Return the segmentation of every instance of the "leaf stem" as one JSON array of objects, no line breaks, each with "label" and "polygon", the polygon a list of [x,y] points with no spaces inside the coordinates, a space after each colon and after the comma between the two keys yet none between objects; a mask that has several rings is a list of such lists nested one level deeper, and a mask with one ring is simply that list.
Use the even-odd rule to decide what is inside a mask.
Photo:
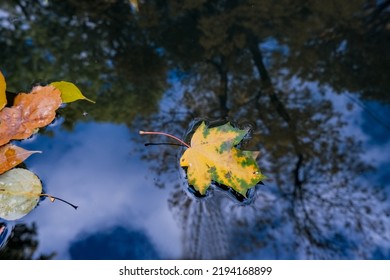
[{"label": "leaf stem", "polygon": [[163,135],[171,138],[174,139],[180,143],[188,148],[190,148],[190,146],[186,143],[177,137],[167,133],[162,132],[146,131],[139,131],[139,134],[142,135],[146,134],[155,135],[155,134],[158,135]]},{"label": "leaf stem", "polygon": [[173,143],[164,142],[160,143],[147,143],[143,144],[146,146],[157,145],[169,145],[176,146],[180,146],[184,147],[184,145],[180,143]]},{"label": "leaf stem", "polygon": [[78,206],[71,203],[63,199],[47,194],[42,194],[39,196],[44,196],[49,198],[51,202],[55,202],[53,201],[57,200],[61,201],[69,205],[75,209],[77,210]]}]

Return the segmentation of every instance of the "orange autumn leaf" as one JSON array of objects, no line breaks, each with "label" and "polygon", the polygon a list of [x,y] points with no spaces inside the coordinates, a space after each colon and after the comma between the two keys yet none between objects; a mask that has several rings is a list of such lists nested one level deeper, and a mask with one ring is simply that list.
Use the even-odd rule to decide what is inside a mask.
[{"label": "orange autumn leaf", "polygon": [[22,162],[26,159],[31,155],[35,153],[40,153],[40,151],[29,151],[17,146],[10,144],[6,144],[8,145],[0,146],[0,174],[1,174],[16,166]]},{"label": "orange autumn leaf", "polygon": [[53,86],[37,86],[28,94],[24,93],[18,94],[15,98],[13,107],[6,107],[0,111],[0,145],[3,145],[14,139],[24,139],[30,137],[35,132],[37,128],[43,127],[49,124],[55,119],[56,111],[62,103],[61,96],[61,92]]}]

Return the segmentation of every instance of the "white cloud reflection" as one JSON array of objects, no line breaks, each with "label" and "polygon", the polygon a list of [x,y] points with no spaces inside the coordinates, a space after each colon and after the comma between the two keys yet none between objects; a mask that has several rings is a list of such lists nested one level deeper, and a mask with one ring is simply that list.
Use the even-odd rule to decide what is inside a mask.
[{"label": "white cloud reflection", "polygon": [[43,154],[31,157],[26,162],[30,170],[36,173],[44,183],[45,191],[52,195],[65,199],[79,206],[77,212],[67,205],[58,201],[51,203],[46,199],[21,222],[36,222],[38,231],[39,245],[39,253],[48,253],[55,251],[58,259],[65,259],[69,258],[68,250],[71,242],[84,235],[95,233],[117,225],[121,225],[129,228],[143,231],[150,239],[161,258],[178,258],[180,251],[180,234],[177,224],[168,208],[167,199],[170,190],[162,190],[155,187],[152,178],[147,178],[148,167],[146,162],[141,161],[137,155],[131,152],[135,150],[134,145],[141,145],[130,141],[130,133],[125,126],[109,124],[86,123],[78,125],[72,133],[66,132],[55,126],[55,137],[51,138],[40,135],[35,139],[24,145],[25,148],[42,150]]}]

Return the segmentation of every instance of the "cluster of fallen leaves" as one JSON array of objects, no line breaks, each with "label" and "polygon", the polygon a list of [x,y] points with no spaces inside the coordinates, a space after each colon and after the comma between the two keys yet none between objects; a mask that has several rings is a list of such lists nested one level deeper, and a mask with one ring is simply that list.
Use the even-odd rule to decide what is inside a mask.
[{"label": "cluster of fallen leaves", "polygon": [[204,121],[197,128],[192,136],[190,145],[184,142],[180,139],[172,135],[160,132],[147,132],[141,131],[140,134],[161,134],[173,138],[187,148],[180,159],[180,165],[186,170],[188,183],[197,191],[204,196],[212,183],[215,182],[228,187],[247,198],[247,191],[255,186],[266,177],[260,172],[256,159],[260,153],[256,151],[244,151],[237,148],[237,146],[249,132],[249,129],[241,129],[234,127],[229,123],[214,127],[209,128]]},{"label": "cluster of fallen leaves", "polygon": [[37,86],[32,89],[30,93],[20,93],[15,96],[13,104],[8,104],[6,94],[6,83],[3,75],[0,71],[0,218],[11,220],[17,219],[23,216],[32,210],[38,203],[42,190],[42,186],[40,181],[36,175],[26,169],[14,168],[30,156],[39,151],[28,151],[10,142],[13,140],[20,140],[28,138],[42,128],[52,123],[56,115],[56,110],[60,107],[62,103],[68,103],[80,99],[85,99],[90,100],[83,96],[79,89],[72,83],[62,81],[58,82],[54,82],[46,86]]}]

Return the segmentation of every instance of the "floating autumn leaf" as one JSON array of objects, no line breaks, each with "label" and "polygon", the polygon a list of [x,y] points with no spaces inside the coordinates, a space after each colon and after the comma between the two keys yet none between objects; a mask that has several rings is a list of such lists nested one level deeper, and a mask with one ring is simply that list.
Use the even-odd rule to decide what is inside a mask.
[{"label": "floating autumn leaf", "polygon": [[19,168],[15,168],[0,175],[0,218],[7,220],[14,220],[22,218],[34,209],[37,205],[41,197],[48,197],[52,203],[53,201],[59,200],[71,206],[75,209],[79,207],[60,198],[52,196],[51,195],[42,193],[42,184],[39,178],[35,174],[28,170]]},{"label": "floating autumn leaf", "polygon": [[70,82],[63,81],[59,81],[57,82],[53,82],[50,84],[60,90],[61,94],[62,102],[64,103],[68,103],[73,102],[77,100],[83,99],[93,103],[95,103],[96,102],[90,99],[89,99],[83,95],[77,86]]},{"label": "floating autumn leaf", "polygon": [[35,153],[40,153],[40,151],[29,151],[17,146],[10,144],[6,144],[8,145],[0,146],[0,174],[4,173],[5,172],[14,167],[25,160],[26,159],[31,155]]},{"label": "floating autumn leaf", "polygon": [[214,181],[229,187],[246,197],[247,190],[253,187],[266,177],[261,173],[256,161],[259,152],[246,151],[238,150],[235,146],[240,143],[248,132],[248,129],[239,129],[234,127],[229,123],[220,126],[209,128],[202,122],[193,135],[191,141],[191,146],[176,137],[171,135],[159,132],[146,132],[140,131],[140,134],[162,134],[175,139],[187,147],[180,160],[180,166],[187,168],[187,175],[189,184],[191,185],[202,194],[205,194],[212,181]]},{"label": "floating autumn leaf", "polygon": [[4,107],[7,103],[6,94],[6,84],[5,79],[2,73],[0,71],[0,110],[4,108]]},{"label": "floating autumn leaf", "polygon": [[[0,182],[0,218],[8,220],[13,220],[21,218],[31,211],[38,203],[40,197],[48,197],[52,202],[59,200],[64,202],[76,209],[76,206],[62,199],[46,194],[42,194],[42,186],[38,177],[28,170],[17,168],[11,169],[23,161],[36,151],[29,151],[11,144],[6,144],[11,140],[28,138],[39,128],[46,126],[54,120],[57,110],[63,102],[61,98],[62,94],[61,90],[52,85],[34,87],[30,93],[21,93],[15,96],[13,107],[3,107],[7,104],[6,95],[6,85],[4,77],[0,71]],[[58,84],[68,92],[70,91],[70,95],[64,94],[66,100],[72,99],[76,100],[81,98],[76,96],[81,93],[76,86],[71,83],[61,82]],[[70,87],[72,90],[66,90]],[[75,94],[75,89],[78,90]]]},{"label": "floating autumn leaf", "polygon": [[39,201],[42,190],[42,185],[40,179],[33,173],[25,169],[15,168],[1,175],[0,176],[0,218],[7,220],[16,220],[26,215],[35,208]]},{"label": "floating autumn leaf", "polygon": [[0,145],[6,144],[13,139],[24,139],[30,137],[35,132],[37,128],[43,127],[51,123],[55,117],[56,111],[62,103],[60,91],[53,86],[36,86],[29,94],[21,93],[16,96],[12,107],[7,107],[0,111]]}]

